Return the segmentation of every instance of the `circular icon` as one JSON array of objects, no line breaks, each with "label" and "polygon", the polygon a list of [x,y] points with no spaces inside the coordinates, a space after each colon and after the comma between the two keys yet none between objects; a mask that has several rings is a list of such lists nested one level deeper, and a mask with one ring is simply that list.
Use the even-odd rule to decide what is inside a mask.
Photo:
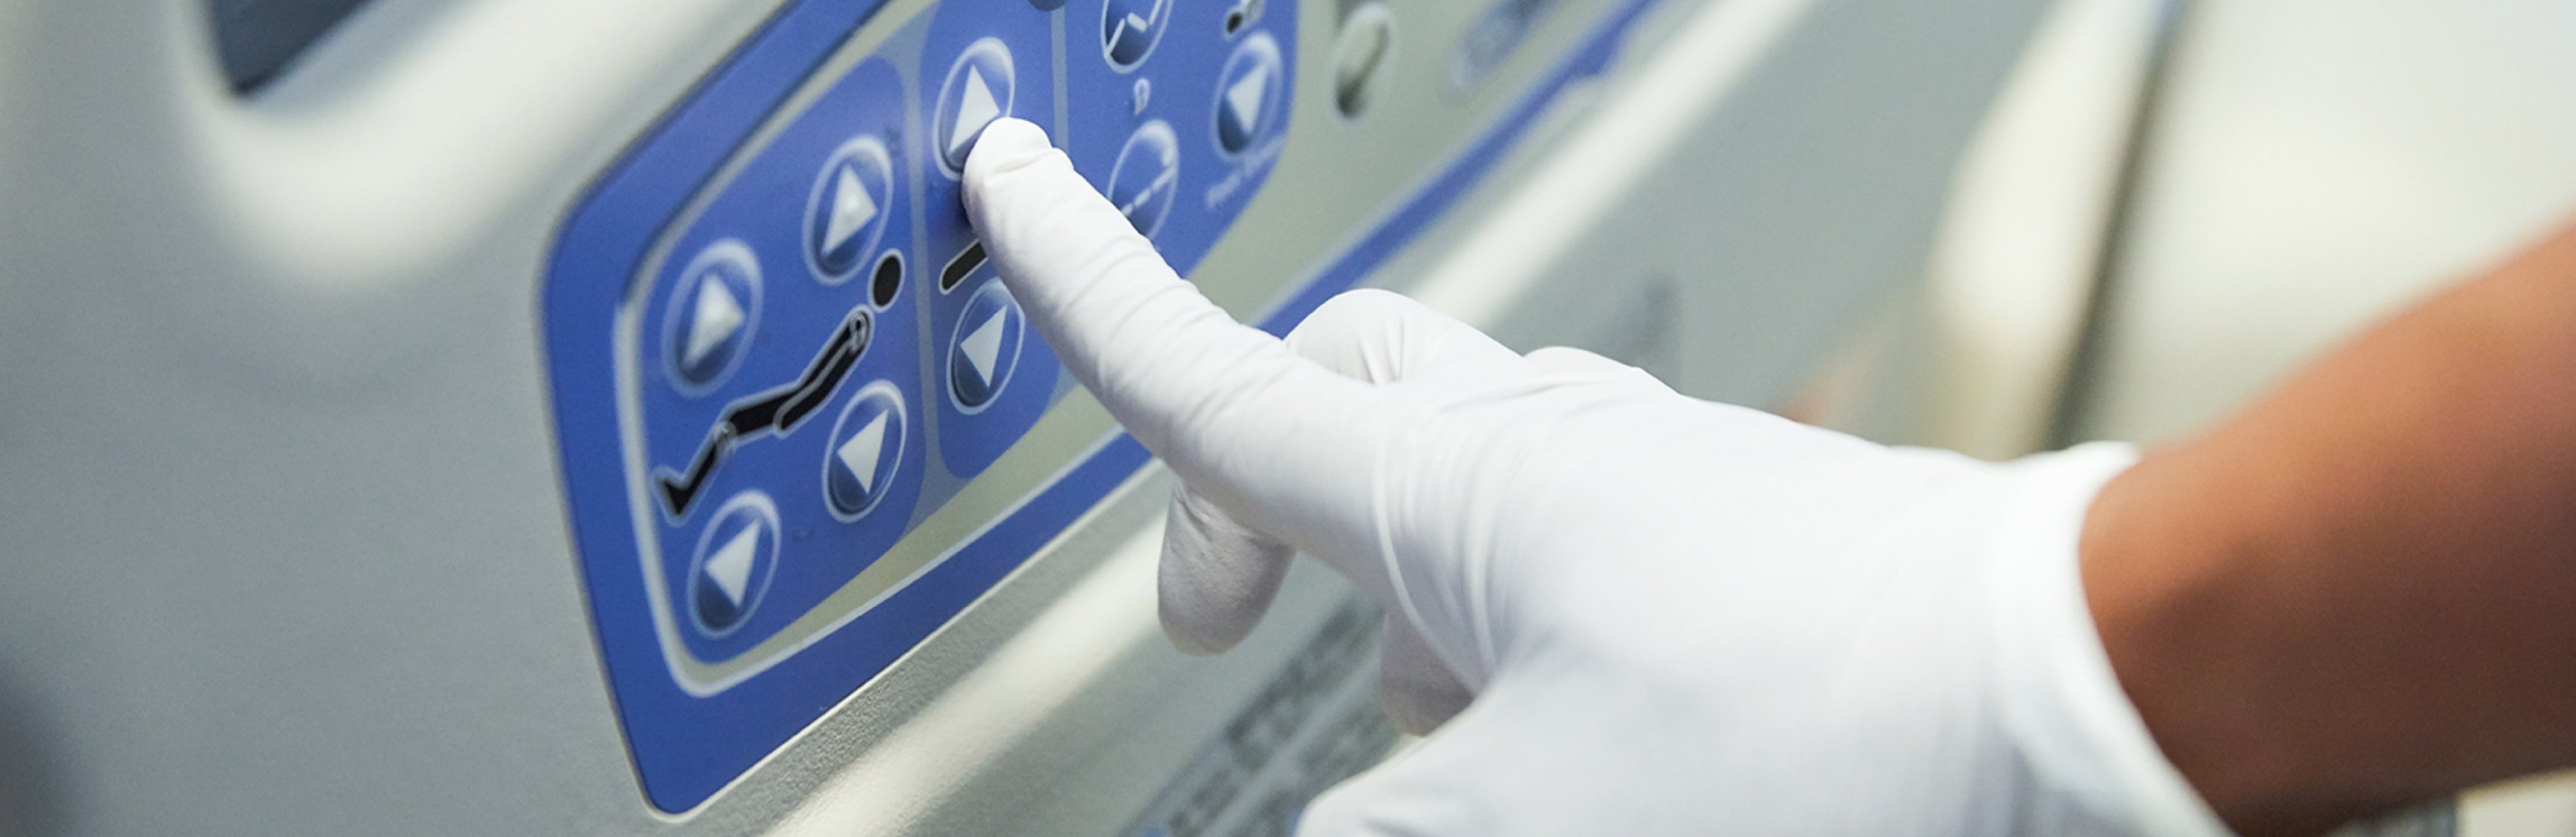
[{"label": "circular icon", "polygon": [[1170,17],[1174,0],[1104,0],[1101,24],[1101,46],[1104,58],[1112,69],[1121,73],[1132,72],[1149,57],[1162,36]]},{"label": "circular icon", "polygon": [[666,299],[663,335],[665,365],[676,387],[686,395],[699,395],[716,387],[740,365],[758,322],[762,292],[758,263],[749,246],[736,239],[723,239],[707,246],[688,265]]},{"label": "circular icon", "polygon": [[839,284],[854,275],[882,238],[893,195],[893,164],[884,144],[875,137],[863,136],[852,139],[834,152],[816,178],[809,197],[805,227],[806,251],[810,266],[826,284]]},{"label": "circular icon", "polygon": [[1220,73],[1214,110],[1214,135],[1219,149],[1227,158],[1241,154],[1274,132],[1282,117],[1285,79],[1277,44],[1266,32],[1259,32],[1245,38],[1228,59]]},{"label": "circular icon", "polygon": [[900,392],[892,383],[880,380],[861,388],[843,408],[830,438],[823,478],[826,502],[835,517],[846,522],[856,521],[871,512],[892,486],[906,441],[906,421]]},{"label": "circular icon", "polygon": [[723,637],[737,630],[758,607],[775,572],[779,545],[780,524],[776,507],[767,495],[758,491],[747,491],[728,500],[712,517],[700,537],[690,568],[687,585],[687,602],[693,623],[701,633],[711,638]]},{"label": "circular icon", "polygon": [[951,342],[948,361],[949,393],[953,404],[964,414],[976,414],[988,407],[1008,383],[1017,360],[1024,330],[1023,315],[1005,286],[997,279],[987,281],[970,297],[963,308]]},{"label": "circular icon", "polygon": [[1139,233],[1151,237],[1160,229],[1175,202],[1180,161],[1175,132],[1167,122],[1154,120],[1138,128],[1125,143],[1114,165],[1105,191],[1107,196]]},{"label": "circular icon", "polygon": [[960,176],[969,152],[985,127],[993,121],[1013,113],[1015,80],[1012,55],[1000,39],[985,37],[970,44],[955,61],[942,84],[934,116],[932,138],[942,173],[952,178]]}]

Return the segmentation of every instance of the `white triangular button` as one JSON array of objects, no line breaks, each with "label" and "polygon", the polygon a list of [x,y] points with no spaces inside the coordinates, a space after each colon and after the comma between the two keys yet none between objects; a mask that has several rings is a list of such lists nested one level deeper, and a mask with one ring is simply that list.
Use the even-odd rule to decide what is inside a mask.
[{"label": "white triangular button", "polygon": [[949,136],[947,154],[954,158],[970,148],[983,127],[1001,116],[1001,109],[994,94],[976,67],[970,65],[966,68],[968,73]]},{"label": "white triangular button", "polygon": [[980,379],[990,385],[999,356],[1007,312],[996,312],[961,341],[960,347]]},{"label": "white triangular button", "polygon": [[704,564],[704,574],[714,582],[732,604],[740,607],[746,592],[758,549],[761,527],[756,525],[745,527]]},{"label": "white triangular button", "polygon": [[824,246],[825,251],[838,249],[875,219],[879,212],[879,206],[852,167],[843,165],[838,172]]},{"label": "white triangular button", "polygon": [[883,453],[890,413],[881,412],[875,416],[856,434],[836,449],[836,456],[857,480],[862,490],[874,493],[876,473]]},{"label": "white triangular button", "polygon": [[745,311],[726,284],[713,274],[702,281],[695,303],[684,359],[691,366],[697,365],[734,335],[745,320]]},{"label": "white triangular button", "polygon": [[1266,64],[1255,64],[1244,76],[1230,85],[1225,95],[1225,99],[1237,126],[1249,132],[1255,128],[1264,102],[1270,67]]}]

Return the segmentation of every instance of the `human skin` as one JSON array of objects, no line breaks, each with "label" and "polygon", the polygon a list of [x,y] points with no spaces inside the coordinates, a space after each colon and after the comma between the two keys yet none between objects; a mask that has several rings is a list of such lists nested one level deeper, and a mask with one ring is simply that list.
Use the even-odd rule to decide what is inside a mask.
[{"label": "human skin", "polygon": [[2085,590],[2113,669],[2161,748],[2229,825],[2249,837],[2319,834],[2348,819],[2498,779],[2576,764],[2576,228],[2569,228],[2492,272],[2428,300],[2326,356],[2202,437],[2153,452],[2103,489],[2089,513],[2081,544]]}]

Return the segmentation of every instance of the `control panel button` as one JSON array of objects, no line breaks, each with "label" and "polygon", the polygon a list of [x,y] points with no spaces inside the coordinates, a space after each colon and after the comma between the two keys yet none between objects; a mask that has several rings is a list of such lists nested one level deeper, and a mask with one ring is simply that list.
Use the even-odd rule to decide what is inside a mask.
[{"label": "control panel button", "polygon": [[1113,167],[1105,193],[1140,234],[1150,237],[1157,233],[1173,207],[1180,175],[1180,156],[1175,132],[1167,122],[1154,120],[1140,127],[1128,138]]},{"label": "control panel button", "polygon": [[951,177],[959,176],[975,141],[988,123],[1014,112],[1016,79],[1011,52],[1000,39],[987,37],[973,42],[956,60],[943,83],[933,123],[936,155],[944,172]]},{"label": "control panel button", "polygon": [[690,264],[666,304],[664,342],[669,371],[676,385],[689,395],[705,392],[723,381],[740,364],[750,335],[756,330],[760,308],[761,284],[757,260],[748,246],[732,238],[709,245]]},{"label": "control panel button", "polygon": [[723,637],[740,627],[758,607],[776,570],[780,528],[776,506],[765,493],[748,491],[731,498],[712,518],[699,539],[689,575],[687,599],[694,626],[707,637]]},{"label": "control panel button", "polygon": [[809,197],[805,227],[808,259],[818,276],[828,284],[837,284],[853,276],[874,252],[883,236],[887,214],[893,202],[894,168],[886,146],[875,137],[864,136],[849,141],[833,154],[817,177]]},{"label": "control panel button", "polygon": [[1112,68],[1122,72],[1132,71],[1144,62],[1159,42],[1168,24],[1174,0],[1104,0],[1101,24],[1103,57]]},{"label": "control panel button", "polygon": [[1219,77],[1213,128],[1218,147],[1227,156],[1239,155],[1270,135],[1279,121],[1285,80],[1277,44],[1265,33],[1256,33],[1244,39],[1228,59]]},{"label": "control panel button", "polygon": [[948,374],[951,397],[961,411],[972,415],[988,407],[1007,385],[1016,364],[1024,329],[1023,315],[1005,286],[998,280],[989,280],[974,293],[962,310],[949,353]]},{"label": "control panel button", "polygon": [[1345,117],[1355,118],[1364,113],[1393,49],[1395,32],[1394,16],[1383,0],[1368,0],[1346,11],[1335,46],[1335,102],[1337,110]]},{"label": "control panel button", "polygon": [[833,514],[844,522],[856,521],[875,509],[892,485],[907,441],[905,415],[900,391],[889,381],[877,381],[862,388],[843,408],[828,446],[831,455],[825,466],[824,493]]}]

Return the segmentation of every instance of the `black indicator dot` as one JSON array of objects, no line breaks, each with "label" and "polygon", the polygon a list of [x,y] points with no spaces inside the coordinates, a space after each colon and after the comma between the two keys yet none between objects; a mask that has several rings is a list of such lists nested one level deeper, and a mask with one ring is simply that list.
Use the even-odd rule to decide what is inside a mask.
[{"label": "black indicator dot", "polygon": [[871,302],[880,309],[891,306],[899,294],[904,274],[904,261],[898,251],[890,250],[881,256],[872,275],[870,290]]},{"label": "black indicator dot", "polygon": [[1257,21],[1261,17],[1265,0],[1236,0],[1234,7],[1228,11],[1224,19],[1223,31],[1226,37],[1233,37]]}]

